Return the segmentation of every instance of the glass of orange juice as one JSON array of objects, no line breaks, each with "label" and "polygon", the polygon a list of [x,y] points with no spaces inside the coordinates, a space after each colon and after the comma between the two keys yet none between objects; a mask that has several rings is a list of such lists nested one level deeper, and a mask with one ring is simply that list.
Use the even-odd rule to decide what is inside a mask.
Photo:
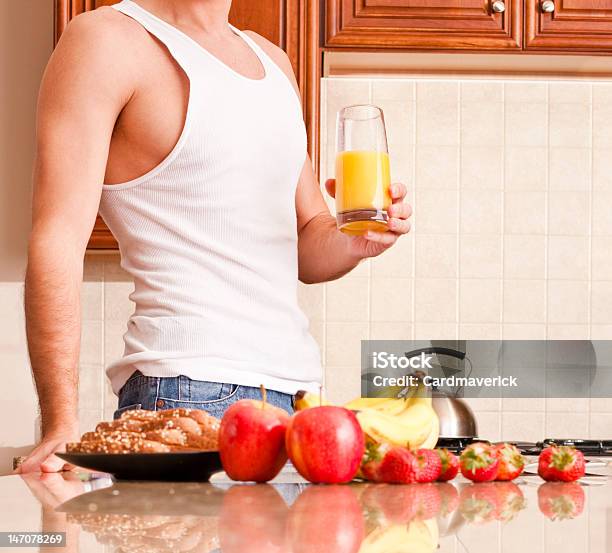
[{"label": "glass of orange juice", "polygon": [[336,190],[335,195],[337,226],[342,232],[354,235],[362,235],[369,231],[384,232],[388,230],[388,220],[387,209],[391,203],[390,190],[390,167],[383,111],[378,107],[371,104],[346,106],[338,112],[337,123]]}]

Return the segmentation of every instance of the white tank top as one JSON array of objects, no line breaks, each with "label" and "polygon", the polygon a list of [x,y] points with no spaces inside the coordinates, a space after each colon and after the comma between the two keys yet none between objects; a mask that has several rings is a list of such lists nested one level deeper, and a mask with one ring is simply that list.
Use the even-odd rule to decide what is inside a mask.
[{"label": "white tank top", "polygon": [[128,321],[123,358],[108,367],[107,372],[116,393],[135,370],[156,377],[185,375],[193,379],[265,387],[289,393],[302,389],[318,389],[322,374],[318,347],[308,331],[308,322],[297,302],[297,231],[295,201],[296,187],[306,156],[306,136],[299,99],[286,75],[248,35],[231,27],[255,53],[266,71],[263,80],[252,80],[234,71],[181,31],[129,0],[112,7],[134,19],[166,46],[190,80],[190,96],[184,129],[173,151],[154,169],[133,181],[104,187],[99,212],[119,243],[122,267],[134,278],[135,289],[130,297],[135,303],[135,311]]}]

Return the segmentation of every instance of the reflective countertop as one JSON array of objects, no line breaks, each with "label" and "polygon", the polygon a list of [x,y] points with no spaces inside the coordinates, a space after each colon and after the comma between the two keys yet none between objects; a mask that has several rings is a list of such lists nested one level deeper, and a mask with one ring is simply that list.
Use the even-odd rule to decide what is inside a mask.
[{"label": "reflective countertop", "polygon": [[294,473],[286,470],[273,484],[251,485],[234,483],[217,474],[210,483],[114,482],[109,476],[82,472],[0,477],[0,532],[30,531],[66,532],[66,548],[21,548],[14,551],[127,552],[319,553],[480,552],[570,552],[612,553],[612,478],[590,477],[573,484],[545,483],[537,476],[525,476],[512,483],[471,484],[460,478],[450,483],[408,485],[356,484],[340,486],[307,485]]}]

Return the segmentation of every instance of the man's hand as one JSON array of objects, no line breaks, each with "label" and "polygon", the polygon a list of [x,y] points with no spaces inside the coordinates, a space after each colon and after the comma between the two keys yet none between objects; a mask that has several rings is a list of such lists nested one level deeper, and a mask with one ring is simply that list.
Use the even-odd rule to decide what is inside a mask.
[{"label": "man's hand", "polygon": [[[412,214],[412,209],[410,205],[404,202],[407,191],[405,185],[398,183],[393,183],[390,188],[392,203],[388,210],[389,219],[388,224],[390,230],[387,232],[379,232],[369,231],[363,236],[359,236],[351,237],[355,254],[362,258],[378,256],[394,244],[401,235],[406,234],[410,231],[411,225],[408,219]],[[327,192],[333,197],[335,197],[335,179],[328,179],[325,184]]]},{"label": "man's hand", "polygon": [[19,474],[36,473],[50,473],[70,470],[74,467],[53,454],[57,451],[65,451],[65,443],[79,440],[77,431],[62,431],[64,432],[50,433],[44,437],[40,443],[30,454],[18,468],[15,472]]}]

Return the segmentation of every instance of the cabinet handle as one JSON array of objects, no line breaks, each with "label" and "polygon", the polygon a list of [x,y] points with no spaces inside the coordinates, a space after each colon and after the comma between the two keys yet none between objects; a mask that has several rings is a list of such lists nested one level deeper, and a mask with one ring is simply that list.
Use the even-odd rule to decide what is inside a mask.
[{"label": "cabinet handle", "polygon": [[502,0],[493,0],[492,4],[491,5],[492,11],[496,13],[501,13],[505,12],[506,6],[505,7],[505,2]]},{"label": "cabinet handle", "polygon": [[543,0],[541,4],[541,8],[542,12],[546,13],[550,13],[554,12],[555,8],[555,5],[553,0]]}]

